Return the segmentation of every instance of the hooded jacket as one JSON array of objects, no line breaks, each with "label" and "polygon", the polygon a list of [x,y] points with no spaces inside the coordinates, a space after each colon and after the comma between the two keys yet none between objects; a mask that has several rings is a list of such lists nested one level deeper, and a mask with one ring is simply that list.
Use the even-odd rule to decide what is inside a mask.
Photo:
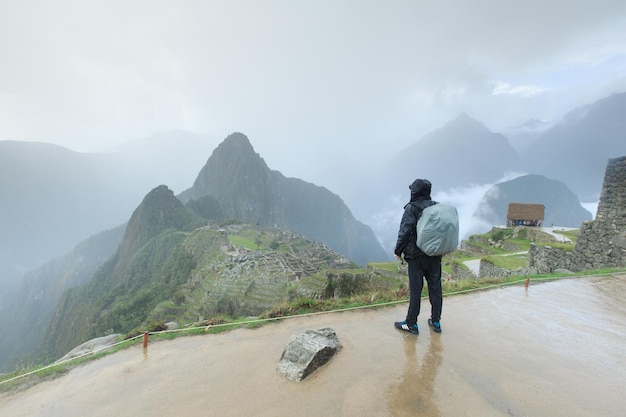
[{"label": "hooded jacket", "polygon": [[417,222],[423,210],[427,207],[438,203],[430,198],[432,184],[427,179],[416,179],[409,187],[411,194],[410,202],[404,206],[404,212],[401,221],[396,244],[394,251],[395,255],[400,256],[403,254],[405,259],[414,259],[420,256],[429,256],[416,246],[416,230]]}]

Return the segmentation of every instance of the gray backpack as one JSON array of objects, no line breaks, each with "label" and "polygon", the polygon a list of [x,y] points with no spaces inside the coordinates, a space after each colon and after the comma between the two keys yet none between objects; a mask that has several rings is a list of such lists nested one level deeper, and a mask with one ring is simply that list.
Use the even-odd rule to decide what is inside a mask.
[{"label": "gray backpack", "polygon": [[427,256],[438,256],[447,254],[457,249],[459,241],[459,224],[458,213],[455,207],[439,203],[427,207],[423,210],[416,227],[416,244]]}]

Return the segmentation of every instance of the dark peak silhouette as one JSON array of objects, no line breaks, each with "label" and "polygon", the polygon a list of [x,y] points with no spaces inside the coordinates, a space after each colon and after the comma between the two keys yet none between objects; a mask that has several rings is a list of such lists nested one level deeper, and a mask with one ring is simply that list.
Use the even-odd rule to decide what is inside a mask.
[{"label": "dark peak silhouette", "polygon": [[264,224],[269,225],[281,223],[280,212],[272,211],[272,200],[274,196],[273,183],[270,170],[264,161],[254,150],[247,137],[240,133],[233,133],[218,145],[198,175],[191,189],[184,192],[179,198],[186,203],[189,199],[198,200],[207,195],[213,196],[223,208],[226,214],[235,219],[241,220],[255,224]]},{"label": "dark peak silhouette", "polygon": [[532,171],[563,181],[584,201],[595,201],[599,196],[603,177],[608,159],[626,155],[626,142],[624,138],[626,134],[626,93],[612,95],[588,105],[573,110],[563,117],[556,125],[542,133],[524,155],[528,165]]},{"label": "dark peak silhouette", "polygon": [[219,145],[222,147],[227,147],[232,149],[236,149],[241,152],[250,152],[254,153],[254,150],[247,136],[240,132],[233,132]]},{"label": "dark peak silhouette", "polygon": [[509,152],[509,147],[512,154],[517,154],[510,146],[506,137],[498,133],[494,133],[481,122],[471,117],[465,113],[461,113],[458,117],[426,135],[415,144],[408,149],[413,150],[421,146],[426,147],[434,147],[439,150],[456,150],[463,154],[478,149],[492,149],[495,147],[502,147],[502,150]]},{"label": "dark peak silhouette", "polygon": [[180,200],[191,206],[198,206],[190,200],[197,202],[207,196],[212,196],[211,211],[227,218],[234,219],[248,223],[281,228],[297,232],[313,240],[322,242],[349,259],[361,264],[371,261],[389,259],[369,228],[355,219],[341,198],[324,188],[298,179],[284,177],[280,172],[271,170],[264,161],[254,150],[247,137],[240,133],[232,133],[215,149],[196,179],[193,186],[179,195]]},{"label": "dark peak silhouette", "polygon": [[576,125],[580,123],[584,123],[588,120],[601,123],[608,123],[612,125],[617,124],[622,126],[626,125],[626,121],[624,118],[624,108],[626,108],[626,93],[616,93],[598,100],[593,103],[575,109],[566,114],[563,118],[559,126]]},{"label": "dark peak silhouette", "polygon": [[[221,190],[235,185],[240,189],[261,185],[268,176],[270,171],[264,161],[254,150],[247,137],[241,133],[233,133],[217,146],[200,172],[192,186],[190,198],[197,199],[207,194],[215,194],[215,190]],[[238,192],[233,186],[231,191]]]},{"label": "dark peak silhouette", "polygon": [[444,126],[444,128],[453,129],[466,129],[470,130],[486,132],[490,132],[488,128],[484,124],[468,115],[466,112],[462,112],[453,120]]},{"label": "dark peak silhouette", "polygon": [[483,124],[465,113],[461,113],[457,118],[424,136],[391,160],[388,177],[393,178],[404,178],[404,182],[419,178],[429,178],[433,184],[434,190],[439,190],[497,181],[506,172],[524,170],[521,158],[502,134],[492,132]]},{"label": "dark peak silhouette", "polygon": [[222,142],[216,147],[206,165],[213,163],[221,163],[228,161],[230,166],[234,163],[240,165],[244,163],[248,163],[254,161],[266,168],[267,167],[262,159],[255,151],[246,135],[236,132],[231,134]]},{"label": "dark peak silhouette", "polygon": [[119,253],[122,257],[131,256],[147,242],[164,230],[170,228],[181,230],[188,230],[202,225],[203,221],[185,208],[166,185],[160,185],[148,193],[132,215],[128,223],[124,237],[119,249]]}]

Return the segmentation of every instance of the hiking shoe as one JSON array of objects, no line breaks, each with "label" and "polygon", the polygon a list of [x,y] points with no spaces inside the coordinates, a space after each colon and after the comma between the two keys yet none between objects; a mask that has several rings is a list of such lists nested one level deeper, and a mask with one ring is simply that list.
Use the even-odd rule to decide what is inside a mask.
[{"label": "hiking shoe", "polygon": [[406,321],[398,322],[394,322],[394,326],[398,329],[400,330],[409,332],[416,335],[419,334],[419,330],[417,324],[409,325]]},{"label": "hiking shoe", "polygon": [[429,318],[428,321],[428,325],[432,327],[433,331],[438,332],[436,333],[441,333],[441,326],[439,321],[435,322],[432,321],[432,318]]}]

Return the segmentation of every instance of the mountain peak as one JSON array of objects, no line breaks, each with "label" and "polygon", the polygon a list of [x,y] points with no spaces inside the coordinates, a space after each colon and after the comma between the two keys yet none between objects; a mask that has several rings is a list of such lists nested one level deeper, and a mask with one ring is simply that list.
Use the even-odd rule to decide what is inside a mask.
[{"label": "mountain peak", "polygon": [[324,188],[298,179],[286,178],[279,172],[270,169],[259,154],[255,153],[246,136],[240,133],[233,133],[226,138],[214,151],[198,175],[192,187],[179,195],[180,200],[188,204],[194,205],[207,196],[211,197],[210,206],[227,218],[259,225],[277,227],[297,232],[313,240],[320,241],[351,259],[362,264],[369,261],[386,259],[387,256],[370,229],[355,219],[341,199]]},{"label": "mountain peak", "polygon": [[261,157],[256,153],[247,136],[238,132],[236,132],[231,134],[218,145],[207,162],[207,166],[216,164],[220,165],[228,160],[229,166],[234,162],[239,163],[237,165],[254,163],[255,165],[261,162],[261,164],[267,168]]},{"label": "mountain peak", "polygon": [[[505,137],[488,129],[485,125],[465,113],[461,113],[458,117],[424,136],[393,159],[391,164],[395,176],[401,175],[407,178],[428,178],[438,189],[462,186],[471,183],[477,184],[494,182],[506,172],[523,170],[523,165],[521,159]],[[402,171],[398,175],[398,167],[402,167]]]},{"label": "mountain peak", "polygon": [[468,115],[467,113],[463,112],[456,116],[458,117],[445,125],[442,129],[451,128],[456,129],[471,130],[487,132],[491,132],[484,124]]},{"label": "mountain peak", "polygon": [[253,158],[258,157],[247,136],[239,132],[234,132],[226,137],[217,147],[210,158],[216,157],[217,158],[236,156],[238,158],[244,157],[249,158]]},{"label": "mountain peak", "polygon": [[455,121],[464,120],[470,120],[474,121],[476,120],[471,117],[465,112],[461,112],[456,118]]},{"label": "mountain peak", "polygon": [[246,147],[253,150],[252,146],[248,138],[245,134],[238,132],[234,132],[229,135],[226,138],[223,142],[223,144],[227,144],[229,146],[235,146]]},{"label": "mountain peak", "polygon": [[567,114],[553,126],[539,135],[531,147],[527,148],[524,155],[528,162],[530,170],[564,182],[584,201],[597,201],[598,193],[601,188],[607,160],[626,154],[626,142],[623,137],[626,130],[626,93],[618,93],[573,110]]},{"label": "mountain peak", "polygon": [[173,192],[165,185],[160,185],[149,192],[137,208],[133,213],[128,223],[123,241],[120,247],[120,254],[132,254],[142,246],[149,240],[165,229],[172,227],[180,229],[187,230],[200,226],[203,222],[200,218],[195,218],[193,214],[185,209],[182,204],[175,196]]},{"label": "mountain peak", "polygon": [[215,149],[198,175],[187,197],[194,199],[207,195],[221,196],[232,201],[235,196],[240,196],[248,190],[254,190],[259,193],[266,191],[270,170],[262,158],[254,150],[248,139],[244,134],[236,132],[231,134],[221,143]]}]

